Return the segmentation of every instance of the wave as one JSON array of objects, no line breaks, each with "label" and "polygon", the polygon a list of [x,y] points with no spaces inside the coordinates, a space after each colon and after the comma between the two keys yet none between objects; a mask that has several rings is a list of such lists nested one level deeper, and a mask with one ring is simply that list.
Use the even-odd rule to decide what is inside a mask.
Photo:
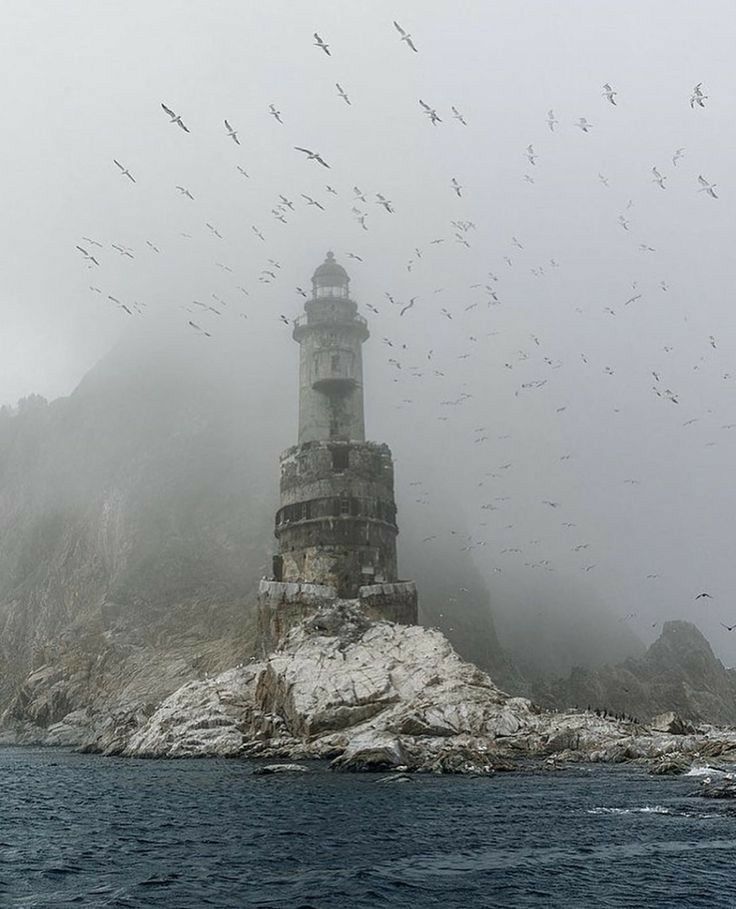
[{"label": "wave", "polygon": [[660,805],[646,806],[632,808],[610,807],[596,807],[587,810],[587,814],[606,814],[623,815],[636,813],[669,814],[673,814],[678,813],[671,809]]}]

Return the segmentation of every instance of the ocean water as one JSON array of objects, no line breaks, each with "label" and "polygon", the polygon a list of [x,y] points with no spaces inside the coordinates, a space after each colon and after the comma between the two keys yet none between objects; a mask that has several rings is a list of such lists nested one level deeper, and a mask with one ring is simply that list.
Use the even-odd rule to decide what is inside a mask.
[{"label": "ocean water", "polygon": [[254,763],[222,760],[150,761],[97,757],[56,749],[0,748],[0,907],[234,907],[375,909],[379,907],[470,909],[477,907],[627,907],[736,907],[736,805],[691,797],[699,778],[653,777],[626,767],[599,767],[559,772],[519,772],[481,778],[422,776],[405,783],[381,782],[377,776],[335,774],[319,763],[306,775],[253,776]]}]

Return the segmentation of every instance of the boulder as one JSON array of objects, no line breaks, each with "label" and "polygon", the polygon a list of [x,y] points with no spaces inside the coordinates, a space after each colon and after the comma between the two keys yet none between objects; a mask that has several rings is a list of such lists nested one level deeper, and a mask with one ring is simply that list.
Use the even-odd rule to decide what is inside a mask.
[{"label": "boulder", "polygon": [[695,733],[695,727],[690,723],[684,720],[674,712],[670,711],[658,715],[652,718],[649,724],[650,728],[656,731],[669,733],[675,735],[687,735]]},{"label": "boulder", "polygon": [[309,772],[309,768],[299,764],[291,763],[277,763],[273,764],[269,764],[256,767],[253,771],[253,775],[267,775],[283,773],[300,773]]}]

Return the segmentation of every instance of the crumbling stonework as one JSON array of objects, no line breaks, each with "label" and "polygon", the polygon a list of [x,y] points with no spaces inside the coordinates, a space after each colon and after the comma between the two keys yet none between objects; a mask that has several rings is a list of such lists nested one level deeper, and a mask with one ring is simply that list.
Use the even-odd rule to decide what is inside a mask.
[{"label": "crumbling stonework", "polygon": [[324,604],[339,599],[356,601],[374,618],[410,623],[417,622],[417,595],[413,582],[399,580],[396,546],[397,527],[392,456],[388,445],[365,441],[363,409],[362,345],[369,336],[366,320],[357,313],[357,304],[349,298],[349,277],[330,252],[313,277],[313,297],[305,304],[305,315],[296,322],[293,336],[300,346],[299,444],[283,452],[280,462],[280,505],[274,523],[279,552],[274,556],[272,578],[263,581],[259,596],[259,628],[264,649],[282,638],[288,628],[315,608],[314,593],[319,588]]}]

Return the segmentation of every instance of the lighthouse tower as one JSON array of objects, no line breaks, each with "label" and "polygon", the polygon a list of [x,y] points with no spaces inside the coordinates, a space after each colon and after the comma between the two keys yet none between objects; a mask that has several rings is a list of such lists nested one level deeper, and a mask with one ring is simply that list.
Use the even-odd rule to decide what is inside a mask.
[{"label": "lighthouse tower", "polygon": [[298,444],[283,452],[280,459],[280,507],[274,520],[278,551],[273,560],[273,577],[261,582],[259,594],[260,631],[264,647],[273,646],[291,626],[324,603],[340,599],[356,600],[371,616],[409,624],[417,621],[417,597],[415,583],[398,579],[396,540],[398,532],[394,494],[393,459],[386,444],[365,441],[363,390],[362,346],[369,336],[367,324],[350,295],[350,278],[330,252],[312,277],[312,297],[305,305],[305,313],[296,320],[293,335],[300,347]]}]

